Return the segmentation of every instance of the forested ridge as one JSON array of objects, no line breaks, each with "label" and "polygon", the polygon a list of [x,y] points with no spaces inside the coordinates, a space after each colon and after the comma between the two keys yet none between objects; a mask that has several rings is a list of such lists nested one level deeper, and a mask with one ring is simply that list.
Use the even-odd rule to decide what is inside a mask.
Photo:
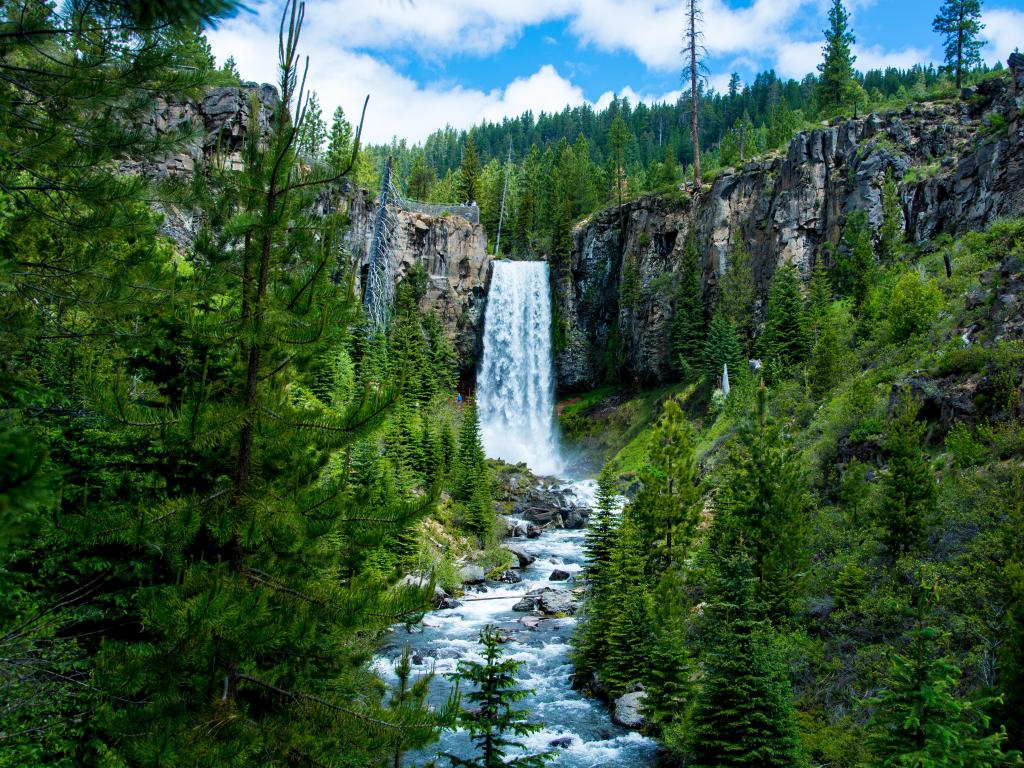
[{"label": "forested ridge", "polygon": [[[989,71],[977,53],[978,0],[945,0],[932,26],[948,42],[946,66],[855,73],[847,11],[832,0],[820,74],[785,82],[769,72],[724,94],[701,90],[672,105],[613,104],[434,133],[423,146],[363,147],[359,117],[338,111],[328,125],[305,81],[302,2],[290,0],[282,10],[277,91],[244,86],[232,60],[217,68],[201,29],[240,10],[231,0],[96,0],[62,6],[11,0],[0,7],[0,768],[91,766],[541,766],[571,752],[573,738],[540,743],[515,635],[576,618],[571,643],[574,685],[640,732],[666,765],[990,768],[1024,764],[1024,210],[971,231],[914,239],[900,194],[918,173],[942,174],[954,157],[875,178],[878,217],[852,207],[804,273],[784,259],[761,275],[740,236],[711,270],[693,219],[686,230],[642,246],[675,262],[654,278],[625,250],[628,202],[644,195],[688,211],[724,169],[783,150],[804,127],[913,104],[978,110],[972,152],[1023,137],[1024,60]],[[409,645],[427,613],[520,578],[533,559],[503,538],[552,534],[567,518],[541,508],[542,525],[509,518],[565,495],[553,482],[485,457],[477,404],[460,376],[451,326],[473,327],[431,305],[425,257],[395,277],[393,303],[381,323],[364,313],[360,269],[369,257],[346,239],[358,186],[374,186],[389,154],[405,196],[444,203],[476,202],[491,249],[500,223],[505,254],[546,259],[552,288],[572,279],[582,220],[600,209],[618,226],[608,239],[612,326],[600,389],[567,395],[556,410],[566,451],[599,474],[581,573],[555,572],[572,587],[526,594],[523,627],[484,627],[472,655],[453,664],[451,698],[430,698],[439,679]],[[673,357],[668,383],[648,390],[623,377],[617,324],[656,294],[671,296],[662,341]],[[154,127],[167,104],[196,104],[219,86],[241,100],[231,130],[190,121]],[[556,355],[567,343],[567,319],[553,310],[549,342]],[[447,755],[436,741],[457,730],[467,738],[467,752]],[[187,173],[154,171],[195,148]],[[168,222],[189,219],[186,236]]]}]

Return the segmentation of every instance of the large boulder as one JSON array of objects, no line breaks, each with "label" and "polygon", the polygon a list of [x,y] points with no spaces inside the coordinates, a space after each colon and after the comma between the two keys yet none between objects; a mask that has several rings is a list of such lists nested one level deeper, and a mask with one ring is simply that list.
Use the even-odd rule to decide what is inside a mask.
[{"label": "large boulder", "polygon": [[484,583],[486,579],[486,575],[484,570],[481,566],[475,565],[466,565],[459,569],[459,577],[462,583],[474,585]]},{"label": "large boulder", "polygon": [[557,568],[553,570],[549,577],[549,581],[565,581],[569,579],[571,575],[569,572]]},{"label": "large boulder", "polygon": [[508,551],[514,555],[518,562],[518,567],[523,570],[536,561],[536,558],[532,555],[517,547],[507,547]]},{"label": "large boulder", "polygon": [[639,729],[645,724],[646,720],[642,713],[643,703],[647,693],[641,690],[624,694],[615,700],[613,715],[613,721],[624,727],[632,729]]},{"label": "large boulder", "polygon": [[519,600],[512,608],[513,611],[518,612],[531,612],[535,609],[536,603],[536,598],[531,596],[526,596]]},{"label": "large boulder", "polygon": [[577,603],[571,592],[564,590],[552,590],[544,592],[540,595],[537,602],[539,607],[542,612],[548,615],[566,614],[570,615],[575,613],[577,609]]}]

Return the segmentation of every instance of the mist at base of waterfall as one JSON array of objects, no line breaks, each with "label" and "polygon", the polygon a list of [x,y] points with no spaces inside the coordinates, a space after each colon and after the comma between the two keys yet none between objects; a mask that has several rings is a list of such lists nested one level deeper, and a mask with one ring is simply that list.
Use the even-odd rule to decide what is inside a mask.
[{"label": "mist at base of waterfall", "polygon": [[483,356],[477,379],[476,400],[485,452],[488,456],[512,463],[524,462],[538,475],[559,475],[565,466],[561,456],[555,420],[555,380],[552,362],[551,305],[547,263],[537,261],[495,261],[488,296],[484,330]]}]

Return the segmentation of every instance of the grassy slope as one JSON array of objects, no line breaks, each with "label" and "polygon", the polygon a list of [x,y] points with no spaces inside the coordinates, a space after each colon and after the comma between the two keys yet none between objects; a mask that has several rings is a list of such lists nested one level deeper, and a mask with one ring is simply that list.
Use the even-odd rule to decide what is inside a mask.
[{"label": "grassy slope", "polygon": [[[772,412],[791,423],[792,434],[805,455],[808,477],[817,498],[813,537],[814,565],[804,581],[809,609],[785,635],[806,746],[817,763],[854,766],[863,758],[864,699],[880,685],[885,649],[901,645],[906,619],[894,609],[899,584],[927,573],[941,581],[941,622],[951,634],[951,649],[964,671],[963,688],[981,692],[993,678],[1007,597],[1000,570],[1009,543],[1006,522],[1014,478],[1024,477],[1021,381],[1024,374],[1024,341],[994,339],[1000,264],[1009,257],[1024,260],[1024,219],[996,223],[986,232],[933,244],[931,253],[912,253],[904,264],[887,267],[868,305],[869,321],[845,323],[848,377],[819,402],[812,398],[801,371],[771,389]],[[961,392],[974,410],[968,418],[930,422],[926,449],[940,487],[939,502],[924,552],[890,572],[881,564],[878,533],[869,519],[881,489],[877,479],[886,467],[880,436],[893,390],[913,376],[946,393]],[[709,413],[707,389],[678,385],[628,396],[606,389],[582,397],[562,410],[563,423],[605,452],[620,475],[631,476],[643,463],[650,428],[667,396],[680,395],[699,430],[699,450],[711,487],[717,482],[716,463],[751,399],[751,387],[737,389],[721,413]],[[923,333],[898,343],[891,338],[888,320],[889,297],[897,277],[908,270],[939,284],[943,300]],[[947,280],[942,255],[949,255],[954,276]],[[978,291],[973,309],[967,310],[966,296]],[[972,326],[970,347],[960,338]]]}]

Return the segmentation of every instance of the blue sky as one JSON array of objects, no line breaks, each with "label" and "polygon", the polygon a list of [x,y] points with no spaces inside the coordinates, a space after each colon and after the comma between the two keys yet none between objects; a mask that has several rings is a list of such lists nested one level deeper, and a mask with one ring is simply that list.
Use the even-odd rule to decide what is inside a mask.
[{"label": "blue sky", "polygon": [[[496,120],[531,109],[536,113],[588,102],[600,108],[616,94],[647,101],[674,100],[681,89],[683,0],[307,0],[302,50],[310,57],[310,82],[329,116],[338,105],[353,114],[367,93],[371,96],[365,135],[370,142],[384,142],[395,136],[416,142],[447,124],[463,129],[483,119]],[[746,81],[763,69],[773,68],[782,76],[801,78],[818,63],[829,0],[703,0],[710,83],[721,90],[734,70]],[[940,41],[930,28],[940,0],[847,0],[857,41],[858,68],[907,65],[941,58]],[[267,0],[207,33],[219,61],[233,54],[245,79],[275,81],[276,36],[281,0]],[[993,64],[1024,43],[1024,0],[989,0],[983,4],[985,58]]]}]

